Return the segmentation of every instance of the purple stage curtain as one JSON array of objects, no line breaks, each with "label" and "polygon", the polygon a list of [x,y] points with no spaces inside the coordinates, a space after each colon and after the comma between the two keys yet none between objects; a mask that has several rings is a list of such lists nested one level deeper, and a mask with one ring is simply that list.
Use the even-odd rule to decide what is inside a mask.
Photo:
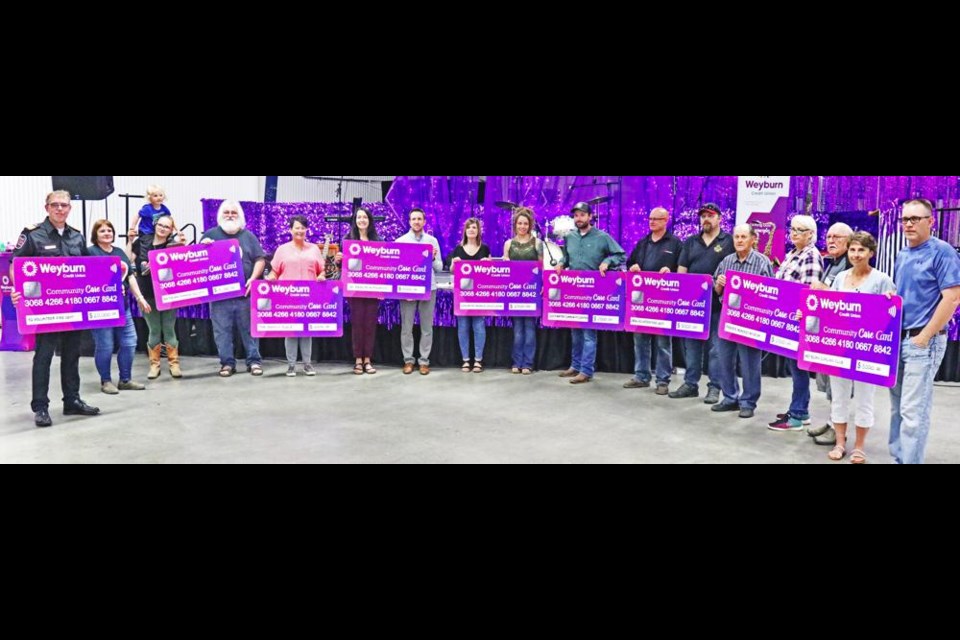
[{"label": "purple stage curtain", "polygon": [[[480,183],[479,176],[397,176],[385,203],[371,204],[374,215],[386,218],[376,226],[383,240],[392,240],[408,231],[408,211],[416,206],[426,210],[426,230],[438,238],[445,261],[461,238],[466,219],[476,217],[482,221],[484,242],[490,246],[494,256],[501,256],[504,242],[511,237],[511,211],[497,207],[495,202],[510,202],[532,208],[541,227],[558,216],[567,216],[576,202],[610,198],[594,206],[597,227],[611,234],[628,253],[649,231],[647,219],[650,210],[660,205],[672,213],[672,230],[681,240],[699,232],[698,206],[713,201],[723,210],[722,229],[731,232],[735,219],[737,176],[487,176],[483,201],[479,204]],[[960,207],[960,176],[792,176],[790,215],[806,212],[809,197],[811,215],[817,220],[819,229],[818,247],[825,247],[825,235],[831,223],[845,221],[856,230],[864,229],[876,234],[878,216],[867,213],[878,210],[887,218],[896,217],[900,201],[914,197],[927,197],[938,207]],[[260,238],[268,254],[290,239],[287,222],[292,215],[304,215],[311,223],[311,240],[320,242],[326,232],[338,239],[347,233],[349,226],[331,219],[351,215],[350,203],[272,203],[242,202],[250,230]],[[437,309],[437,326],[454,326],[450,294],[440,292]],[[382,306],[380,322],[388,326],[400,323],[398,304],[386,301]],[[216,212],[222,200],[203,200],[205,229],[216,225]],[[208,317],[205,304],[180,311],[184,317]],[[951,337],[956,340],[958,328],[955,323]],[[491,324],[509,324],[509,320],[497,320]]]}]

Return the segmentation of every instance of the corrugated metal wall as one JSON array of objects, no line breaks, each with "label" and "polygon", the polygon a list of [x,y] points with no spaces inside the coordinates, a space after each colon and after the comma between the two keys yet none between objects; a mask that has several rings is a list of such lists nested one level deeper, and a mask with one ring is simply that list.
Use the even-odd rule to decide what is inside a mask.
[{"label": "corrugated metal wall", "polygon": [[342,188],[339,199],[347,203],[358,197],[362,197],[364,202],[382,202],[382,182],[394,180],[394,176],[315,176],[311,178],[300,176],[279,176],[277,200],[281,202],[338,202],[338,188]]}]

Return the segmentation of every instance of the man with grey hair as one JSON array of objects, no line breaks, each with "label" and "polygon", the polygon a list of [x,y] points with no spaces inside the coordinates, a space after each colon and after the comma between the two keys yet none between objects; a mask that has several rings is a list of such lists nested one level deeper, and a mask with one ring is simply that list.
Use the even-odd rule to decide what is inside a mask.
[{"label": "man with grey hair", "polygon": [[246,285],[243,296],[210,303],[210,314],[221,367],[220,377],[231,377],[236,371],[234,339],[239,336],[245,348],[247,371],[255,376],[263,375],[262,360],[259,350],[259,341],[251,336],[250,290],[252,282],[261,278],[265,268],[265,253],[258,238],[246,228],[245,214],[239,202],[226,200],[221,204],[217,216],[218,226],[207,231],[202,235],[201,244],[224,240],[237,240],[240,245]]},{"label": "man with grey hair", "polygon": [[[851,268],[847,256],[849,239],[853,234],[853,229],[845,223],[836,223],[828,229],[827,240],[828,257],[824,263],[824,270],[820,282],[812,284],[811,288],[821,290],[829,290],[837,276],[841,273]],[[814,428],[809,427],[809,422],[804,423],[807,427],[807,434],[814,439],[815,444],[832,446],[836,444],[836,433],[831,422],[827,421],[824,425]],[[832,391],[830,383],[830,377],[821,373],[817,373],[817,386],[819,391],[824,391],[828,400],[832,402]]]},{"label": "man with grey hair", "polygon": [[[719,375],[724,399],[710,409],[714,412],[739,411],[739,418],[753,418],[761,392],[761,372],[762,352],[758,349],[720,338],[718,342],[719,356]],[[716,293],[721,297],[727,281],[726,273],[732,271],[768,277],[773,277],[770,261],[763,255],[754,250],[757,237],[755,229],[750,224],[742,224],[735,227],[733,237],[735,253],[723,258],[714,275]],[[736,376],[738,357],[743,381],[743,392],[741,395]]]}]

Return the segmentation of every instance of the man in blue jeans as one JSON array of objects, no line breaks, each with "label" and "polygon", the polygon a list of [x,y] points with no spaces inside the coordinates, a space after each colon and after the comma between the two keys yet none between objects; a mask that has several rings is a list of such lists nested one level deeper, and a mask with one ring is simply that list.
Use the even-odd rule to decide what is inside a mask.
[{"label": "man in blue jeans", "polygon": [[[721,210],[716,204],[708,203],[700,207],[699,214],[701,226],[701,234],[687,238],[683,246],[678,269],[678,273],[714,274],[720,263],[725,257],[734,253],[733,237],[721,230]],[[720,311],[720,299],[714,290],[711,319],[711,331],[708,340],[683,339],[686,368],[684,384],[669,394],[670,399],[699,398],[699,386],[703,369],[703,358],[706,351],[708,359],[708,392],[704,402],[708,404],[718,404],[720,397],[721,387],[719,373],[718,327]]]},{"label": "man in blue jeans", "polygon": [[[718,342],[719,356],[719,375],[724,399],[711,407],[713,412],[722,412],[739,411],[739,418],[753,419],[761,393],[761,372],[762,354],[759,349],[720,338]],[[753,227],[748,224],[740,224],[734,230],[734,244],[736,253],[726,257],[719,265],[714,276],[716,293],[721,296],[726,285],[728,272],[737,272],[751,274],[770,278],[773,274],[770,260],[753,249],[757,236]],[[737,367],[738,359],[743,380],[743,391],[741,394],[737,378]],[[738,303],[731,301],[736,309]]]},{"label": "man in blue jeans", "polygon": [[250,288],[252,282],[261,278],[265,268],[265,254],[258,238],[246,228],[244,212],[239,202],[224,200],[217,213],[218,226],[206,231],[200,242],[204,244],[233,239],[240,243],[246,285],[243,296],[210,303],[210,311],[215,340],[220,360],[220,377],[231,377],[236,371],[236,364],[234,340],[238,336],[243,343],[246,356],[247,371],[255,376],[262,376],[263,371],[258,339],[251,336]]},{"label": "man in blue jeans", "polygon": [[[642,272],[665,273],[676,272],[682,247],[682,242],[667,230],[670,218],[669,212],[660,206],[650,211],[649,220],[650,233],[638,243],[627,262],[628,271],[634,273]],[[634,337],[635,365],[635,373],[632,379],[624,383],[623,387],[629,389],[651,387],[651,345],[655,340],[657,349],[656,362],[656,395],[668,395],[673,365],[672,342],[670,336],[657,336],[638,332]]]},{"label": "man in blue jeans", "polygon": [[903,325],[899,372],[896,386],[891,389],[890,453],[897,464],[922,464],[930,428],[934,380],[944,358],[947,339],[945,328],[960,304],[960,260],[955,249],[946,242],[932,237],[933,204],[925,199],[910,200],[903,205],[901,223],[909,245],[897,255],[894,276],[897,292],[903,299]]},{"label": "man in blue jeans", "polygon": [[[555,269],[559,275],[566,268],[574,270],[599,271],[602,278],[610,268],[617,268],[624,262],[625,252],[610,235],[592,227],[592,210],[588,202],[579,202],[572,210],[576,227],[575,231],[566,236],[562,260]],[[582,384],[590,381],[594,375],[597,346],[597,331],[590,329],[572,329],[572,363],[570,368],[558,375],[564,378],[570,378],[570,384]]]}]

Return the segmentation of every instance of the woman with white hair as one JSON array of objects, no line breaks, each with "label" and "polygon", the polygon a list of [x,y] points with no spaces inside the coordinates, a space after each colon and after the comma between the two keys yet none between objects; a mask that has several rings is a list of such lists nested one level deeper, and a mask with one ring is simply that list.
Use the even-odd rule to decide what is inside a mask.
[{"label": "woman with white hair", "polygon": [[[820,282],[823,270],[823,260],[816,247],[817,233],[817,222],[809,215],[797,215],[791,220],[790,237],[795,248],[786,255],[776,275],[777,279],[792,282],[797,282],[807,286]],[[801,370],[794,359],[787,362],[793,381],[793,389],[790,407],[786,414],[779,414],[776,421],[770,423],[769,429],[776,431],[801,431],[810,420],[809,410],[810,396],[810,372]]]},{"label": "woman with white hair", "polygon": [[259,341],[251,336],[250,325],[251,319],[249,295],[252,282],[261,278],[265,268],[265,254],[258,238],[246,228],[245,214],[239,202],[226,200],[222,203],[217,214],[218,226],[206,231],[201,240],[202,244],[225,240],[237,240],[240,245],[246,286],[244,296],[210,303],[210,314],[221,367],[219,373],[220,377],[229,377],[236,373],[236,363],[234,343],[236,337],[240,338],[245,348],[247,371],[255,376],[263,376],[262,360],[259,350]]}]

